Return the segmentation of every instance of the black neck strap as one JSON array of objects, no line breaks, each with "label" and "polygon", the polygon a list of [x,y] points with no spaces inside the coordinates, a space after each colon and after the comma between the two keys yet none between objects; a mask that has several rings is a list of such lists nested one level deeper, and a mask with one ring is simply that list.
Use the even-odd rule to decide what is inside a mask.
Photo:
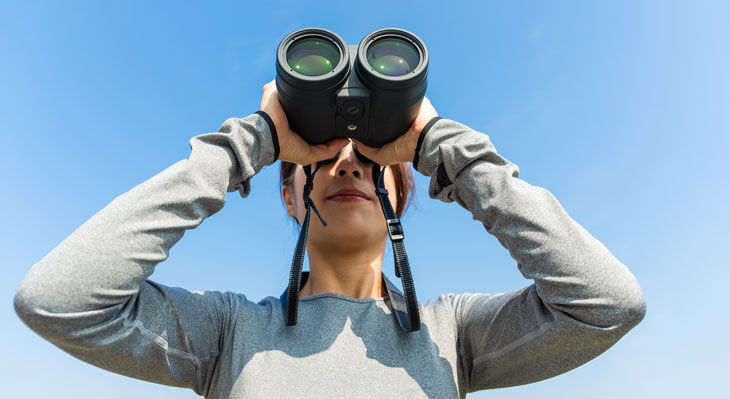
[{"label": "black neck strap", "polygon": [[[396,276],[402,280],[403,295],[383,276],[389,296],[393,313],[400,327],[406,332],[412,332],[420,329],[420,316],[418,304],[407,255],[403,241],[405,236],[399,219],[394,211],[384,184],[384,173],[379,164],[373,163],[372,168],[372,178],[386,221],[388,233],[392,243]],[[303,192],[303,197],[306,208],[306,213],[293,257],[288,288],[284,292],[281,298],[285,316],[285,325],[290,326],[296,325],[298,312],[298,300],[302,284],[302,270],[308,234],[311,209],[315,212],[324,226],[327,225],[317,210],[309,195],[312,189],[314,175],[321,164],[317,164],[313,173],[310,166],[304,166],[304,171],[307,177]],[[305,282],[308,274],[305,274]]]},{"label": "black neck strap", "polygon": [[310,196],[313,185],[314,175],[322,164],[318,164],[312,173],[310,164],[303,167],[306,177],[306,181],[303,190],[303,198],[306,209],[306,213],[302,225],[292,261],[289,282],[288,297],[285,315],[285,322],[287,326],[296,325],[298,310],[298,299],[301,287],[301,275],[308,236],[311,210],[313,210],[325,228],[328,224],[323,220]]},{"label": "black neck strap", "polygon": [[395,273],[396,277],[400,278],[403,288],[403,292],[405,296],[405,312],[395,312],[396,303],[395,299],[391,301],[394,308],[394,312],[403,330],[408,332],[420,330],[420,316],[416,294],[409,263],[404,243],[404,232],[402,225],[393,208],[384,183],[384,169],[381,170],[380,165],[374,163],[372,167],[372,175],[373,181],[386,222],[388,234],[391,240],[393,250]]}]

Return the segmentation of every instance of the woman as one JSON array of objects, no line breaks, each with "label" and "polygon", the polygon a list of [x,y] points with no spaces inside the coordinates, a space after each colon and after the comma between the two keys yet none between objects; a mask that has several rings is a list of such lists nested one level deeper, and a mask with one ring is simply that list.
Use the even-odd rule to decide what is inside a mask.
[{"label": "woman", "polygon": [[[554,376],[584,363],[606,350],[643,318],[646,304],[634,276],[603,245],[569,217],[549,191],[518,179],[518,167],[498,154],[488,137],[452,120],[440,119],[426,98],[411,129],[397,140],[377,150],[355,142],[360,154],[384,166],[391,201],[402,214],[408,191],[408,162],[431,179],[429,196],[465,207],[509,250],[523,276],[535,281],[526,288],[511,293],[443,295],[420,306],[421,329],[405,334],[393,319],[389,299],[395,288],[381,276],[382,259],[388,236],[365,158],[358,157],[350,140],[340,139],[312,147],[290,130],[272,81],[264,87],[260,111],[245,118],[230,118],[218,132],[198,135],[191,140],[191,154],[108,204],[32,267],[15,296],[16,312],[33,330],[75,357],[114,372],[158,383],[189,388],[208,398],[261,397],[461,397],[472,391],[530,383]],[[308,248],[311,271],[300,292],[298,325],[285,326],[281,299],[272,295],[255,304],[241,294],[214,292],[195,293],[146,280],[185,232],[223,208],[227,193],[238,189],[242,197],[249,195],[251,176],[278,159],[283,160],[283,198],[289,215],[301,222],[304,212],[302,166],[322,161],[310,197],[328,224],[325,228],[313,217]]]}]

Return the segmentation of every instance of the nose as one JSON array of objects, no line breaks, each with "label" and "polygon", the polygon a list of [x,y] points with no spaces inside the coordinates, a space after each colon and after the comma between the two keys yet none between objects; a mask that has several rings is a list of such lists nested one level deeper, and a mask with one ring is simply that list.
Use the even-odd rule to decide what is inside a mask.
[{"label": "nose", "polygon": [[365,166],[358,158],[354,150],[352,142],[343,148],[342,153],[335,167],[335,175],[338,177],[344,177],[351,175],[356,178],[361,178],[365,176]]}]

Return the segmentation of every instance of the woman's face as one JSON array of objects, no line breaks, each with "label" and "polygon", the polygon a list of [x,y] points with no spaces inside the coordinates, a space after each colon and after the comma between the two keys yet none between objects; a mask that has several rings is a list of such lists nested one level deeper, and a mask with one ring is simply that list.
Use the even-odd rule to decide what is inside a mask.
[{"label": "woman's face", "polygon": [[[382,242],[387,234],[385,219],[372,180],[372,164],[362,162],[356,155],[351,142],[342,151],[339,158],[333,162],[323,164],[315,174],[312,191],[310,197],[327,225],[323,226],[313,211],[310,217],[309,241],[313,244],[323,243],[328,246],[337,243],[341,246],[359,246]],[[302,197],[303,189],[306,178],[302,166],[297,164],[292,187],[283,187],[282,194],[289,216],[294,217],[302,224],[306,211]],[[396,186],[390,168],[385,168],[384,182],[394,209],[396,204]],[[359,194],[352,192],[341,192],[345,190],[356,190]],[[313,171],[316,165],[312,165]]]}]

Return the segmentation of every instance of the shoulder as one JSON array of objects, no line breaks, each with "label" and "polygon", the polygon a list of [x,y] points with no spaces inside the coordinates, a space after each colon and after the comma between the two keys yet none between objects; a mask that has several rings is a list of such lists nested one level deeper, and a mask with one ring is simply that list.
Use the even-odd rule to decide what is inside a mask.
[{"label": "shoulder", "polygon": [[171,289],[182,291],[186,293],[197,301],[204,303],[208,307],[214,308],[220,311],[234,315],[242,313],[250,315],[259,313],[269,313],[281,306],[279,298],[271,296],[266,297],[257,302],[250,300],[245,294],[236,292],[213,290],[194,290],[190,291],[185,289],[176,287]]},{"label": "shoulder", "polygon": [[450,314],[458,325],[464,320],[472,317],[474,312],[479,313],[494,313],[508,301],[516,295],[530,287],[515,292],[507,293],[475,293],[469,292],[457,294],[453,293],[443,294],[437,298],[429,300],[424,306],[425,311],[441,315]]}]

